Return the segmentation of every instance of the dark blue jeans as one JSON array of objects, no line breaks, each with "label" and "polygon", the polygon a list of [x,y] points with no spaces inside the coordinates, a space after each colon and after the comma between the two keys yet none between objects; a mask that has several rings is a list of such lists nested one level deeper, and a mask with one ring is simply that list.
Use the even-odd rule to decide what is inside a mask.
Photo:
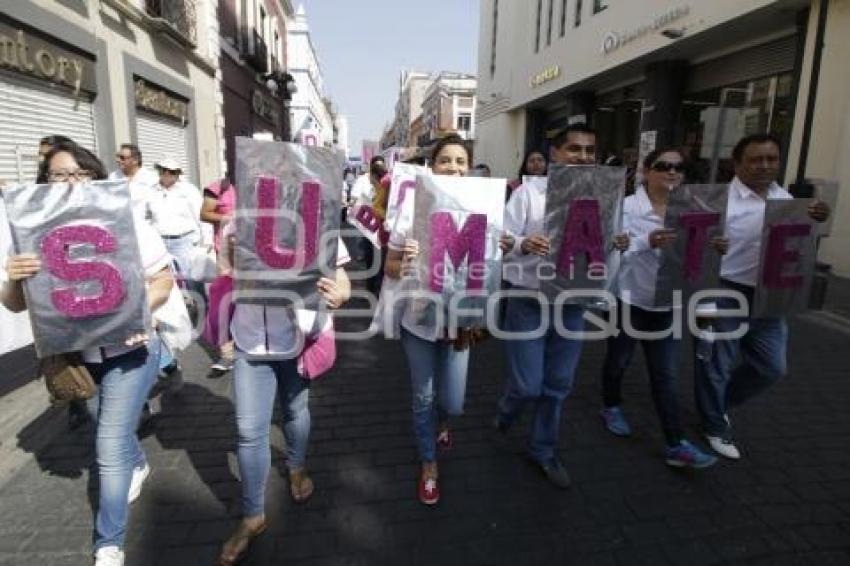
[{"label": "dark blue jeans", "polygon": [[[713,323],[715,332],[732,332],[746,322],[750,327],[741,339],[718,340],[713,343],[710,356],[706,359],[695,358],[695,390],[697,404],[706,434],[713,436],[727,436],[729,424],[725,417],[728,409],[742,404],[763,391],[787,374],[786,358],[788,330],[785,320],[781,318],[740,318],[716,318]],[[752,305],[753,289],[724,281],[724,286],[740,291]],[[737,308],[739,302],[729,298],[720,298],[716,301],[718,310]],[[697,347],[701,339],[697,338]]]},{"label": "dark blue jeans", "polygon": [[667,444],[671,446],[677,445],[683,437],[677,393],[678,372],[681,340],[675,339],[672,333],[661,339],[639,339],[624,331],[623,315],[626,308],[631,318],[630,329],[646,332],[662,332],[671,328],[673,317],[672,311],[650,311],[618,301],[618,336],[609,338],[607,342],[607,351],[602,374],[603,403],[605,407],[619,406],[622,402],[621,393],[622,379],[632,360],[636,344],[640,341],[647,364],[653,401],[660,421]]}]

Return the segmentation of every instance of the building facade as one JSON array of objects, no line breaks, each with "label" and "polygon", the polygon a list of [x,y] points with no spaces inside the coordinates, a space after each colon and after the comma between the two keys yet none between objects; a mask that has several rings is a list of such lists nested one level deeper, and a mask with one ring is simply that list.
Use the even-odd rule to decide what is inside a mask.
[{"label": "building facade", "polygon": [[[53,134],[65,135],[97,153],[110,170],[117,168],[113,159],[118,145],[127,141],[138,144],[148,165],[168,154],[182,163],[185,177],[197,185],[209,182],[221,175],[221,108],[215,96],[216,74],[218,69],[215,0],[111,0],[68,2],[33,0],[24,2],[3,2],[0,14],[0,178],[14,182],[32,181],[36,175],[39,138]],[[12,316],[0,306],[0,354],[31,342],[28,323],[24,315]],[[0,241],[8,237],[6,230],[0,230]]]},{"label": "building facade", "polygon": [[401,71],[399,86],[399,95],[396,103],[394,119],[382,141],[384,147],[396,146],[403,147],[416,144],[409,144],[410,138],[411,125],[421,114],[425,93],[435,78],[429,73],[410,71]]},{"label": "building facade", "polygon": [[294,95],[291,104],[293,131],[296,141],[303,142],[305,137],[314,137],[318,145],[329,147],[334,146],[334,118],[331,105],[326,99],[323,74],[318,56],[311,38],[309,26],[305,9],[301,4],[297,9],[292,27],[288,30],[287,37],[289,71],[295,80],[297,91]]},{"label": "building facade", "polygon": [[571,123],[583,121],[598,129],[600,157],[616,156],[632,167],[653,148],[672,145],[683,148],[693,165],[692,177],[701,182],[727,182],[732,176],[731,148],[738,139],[750,133],[771,132],[782,140],[785,165],[783,180],[787,185],[803,177],[836,181],[843,188],[833,200],[836,213],[831,235],[821,246],[821,259],[832,264],[838,273],[850,276],[850,255],[843,251],[850,237],[850,188],[850,163],[839,156],[850,154],[850,75],[842,70],[850,52],[850,3],[845,0],[716,0],[710,3],[684,0],[643,0],[634,3],[611,0],[482,0],[481,11],[476,159],[490,163],[497,175],[512,175],[526,150],[544,146],[553,133]]},{"label": "building facade", "polygon": [[475,75],[447,72],[441,72],[430,84],[423,95],[422,106],[422,115],[425,131],[417,141],[419,146],[426,146],[443,136],[455,133],[466,139],[474,139],[477,104],[476,94],[477,84]]},{"label": "building facade", "polygon": [[288,111],[284,81],[275,78],[285,76],[287,68],[287,32],[295,16],[290,0],[219,0],[218,10],[220,43],[221,81],[218,87],[223,105],[224,122],[223,127],[226,149],[227,170],[233,175],[235,160],[235,138],[240,136],[279,140],[291,140],[290,119]]}]

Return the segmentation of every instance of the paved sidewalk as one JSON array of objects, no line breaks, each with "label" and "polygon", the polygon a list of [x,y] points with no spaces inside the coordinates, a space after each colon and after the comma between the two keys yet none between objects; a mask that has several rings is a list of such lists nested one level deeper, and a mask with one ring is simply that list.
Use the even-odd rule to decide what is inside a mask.
[{"label": "paved sidewalk", "polygon": [[[792,323],[791,377],[732,417],[746,458],[695,474],[668,469],[661,460],[661,438],[639,355],[625,384],[626,411],[636,433],[632,439],[616,439],[602,430],[598,415],[598,376],[604,347],[588,343],[580,369],[577,389],[564,407],[563,457],[574,479],[574,487],[564,493],[551,489],[521,455],[526,423],[511,434],[513,443],[506,453],[489,442],[489,425],[502,380],[502,345],[492,340],[474,350],[465,416],[456,423],[455,449],[441,461],[443,501],[432,510],[416,501],[417,464],[410,423],[410,394],[405,362],[398,342],[341,343],[337,367],[314,385],[311,404],[314,425],[308,462],[318,489],[310,502],[299,506],[290,501],[282,475],[282,441],[279,429],[273,428],[273,469],[266,498],[270,530],[257,541],[245,564],[434,564],[438,566],[488,564],[685,564],[850,564],[850,382],[846,357],[850,340],[850,329],[812,315]],[[165,401],[163,415],[143,441],[153,470],[139,501],[132,507],[127,548],[129,565],[214,564],[220,544],[238,517],[239,489],[230,376],[216,380],[205,378],[209,359],[197,346],[182,357],[188,380],[182,393]],[[0,565],[89,565],[93,487],[89,472],[93,454],[90,429],[59,435],[49,446],[30,448],[34,456],[0,491]],[[696,438],[690,369],[684,370],[681,390],[686,422]],[[35,416],[22,438],[38,429],[49,414]]]}]

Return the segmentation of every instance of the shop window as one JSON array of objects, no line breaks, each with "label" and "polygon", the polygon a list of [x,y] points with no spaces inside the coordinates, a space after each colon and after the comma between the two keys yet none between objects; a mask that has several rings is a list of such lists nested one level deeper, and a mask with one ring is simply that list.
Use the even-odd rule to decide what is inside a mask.
[{"label": "shop window", "polygon": [[783,150],[788,144],[794,119],[793,94],[793,77],[790,72],[735,84],[724,87],[687,95],[682,108],[683,146],[692,165],[691,175],[696,182],[728,182],[734,177],[734,166],[731,153],[734,146],[741,137],[757,133],[771,133],[783,141]]}]

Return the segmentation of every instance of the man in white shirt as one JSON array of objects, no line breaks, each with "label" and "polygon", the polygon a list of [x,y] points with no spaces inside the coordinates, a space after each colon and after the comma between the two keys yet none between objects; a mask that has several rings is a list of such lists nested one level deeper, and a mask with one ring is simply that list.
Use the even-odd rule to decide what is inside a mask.
[{"label": "man in white shirt", "polygon": [[142,166],[142,154],[137,145],[129,143],[123,143],[115,156],[119,169],[109,174],[108,180],[127,180],[131,198],[131,204],[137,219],[143,219],[150,222],[149,201],[159,180],[155,172]]},{"label": "man in white shirt", "polygon": [[181,277],[185,279],[189,277],[192,249],[201,239],[200,213],[203,202],[203,198],[198,188],[180,178],[182,171],[180,164],[173,157],[166,157],[155,164],[159,177],[159,182],[155,185],[150,202],[151,221],[154,227],[161,236],[166,247],[175,259]]},{"label": "man in white shirt", "polygon": [[[749,330],[739,340],[717,340],[709,356],[697,356],[695,362],[696,399],[706,437],[713,450],[730,459],[740,459],[740,452],[732,441],[730,421],[727,416],[727,408],[741,405],[786,375],[787,371],[786,359],[788,328],[784,318],[751,318],[718,318],[713,321],[714,330],[721,333],[733,332],[746,322]],[[766,201],[770,199],[792,199],[791,195],[777,183],[780,167],[780,141],[769,134],[758,134],[745,137],[736,144],[733,154],[736,175],[729,187],[726,226],[729,248],[721,263],[721,281],[724,287],[738,291],[745,297],[748,304],[752,303],[758,272]],[[819,222],[825,221],[831,212],[824,202],[816,202],[809,209],[810,217]],[[735,299],[722,298],[716,301],[718,309],[734,309],[740,306]],[[696,350],[701,353],[710,350],[698,344]]]},{"label": "man in white shirt", "polygon": [[[520,415],[525,405],[532,405],[534,414],[529,449],[531,459],[538,465],[547,479],[556,487],[567,488],[570,484],[569,475],[556,454],[562,404],[572,389],[575,371],[581,355],[582,341],[562,337],[554,326],[554,306],[530,297],[508,297],[505,315],[505,331],[513,333],[536,333],[544,319],[550,321],[543,336],[529,338],[514,336],[505,342],[508,365],[506,389],[500,400],[496,425],[497,433],[505,433]],[[534,292],[539,289],[538,268],[543,258],[549,254],[550,243],[545,234],[545,210],[547,183],[541,178],[517,187],[505,210],[505,229],[513,244],[505,257],[505,277],[514,290]],[[570,126],[553,139],[550,151],[551,163],[573,165],[593,165],[596,161],[596,133],[583,123]],[[569,304],[562,307],[563,328],[579,333],[584,327],[584,306]],[[628,248],[627,239],[618,242]],[[548,309],[548,317],[543,319],[544,309]]]}]

